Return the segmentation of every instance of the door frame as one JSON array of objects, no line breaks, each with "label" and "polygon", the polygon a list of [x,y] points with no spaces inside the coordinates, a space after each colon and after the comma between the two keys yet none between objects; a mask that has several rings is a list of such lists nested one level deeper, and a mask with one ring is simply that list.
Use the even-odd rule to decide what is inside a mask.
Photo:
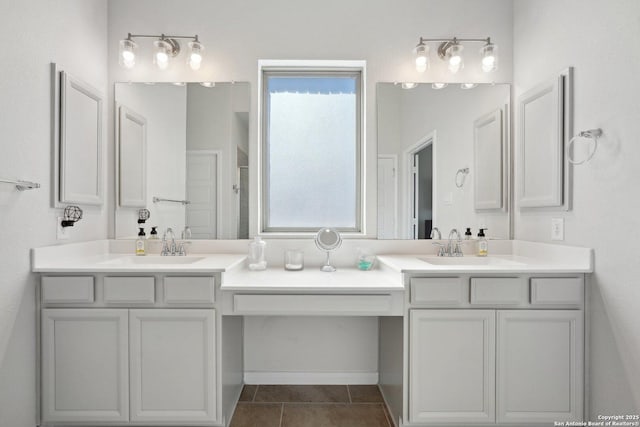
[{"label": "door frame", "polygon": [[395,154],[379,154],[377,158],[378,162],[381,159],[389,159],[393,161],[394,177],[393,200],[393,219],[394,227],[393,232],[394,236],[398,236],[399,229],[398,216],[398,177],[399,173],[398,164],[398,156]]},{"label": "door frame", "polygon": [[[216,238],[217,240],[222,226],[221,217],[222,189],[222,150],[186,150],[186,155],[185,160],[188,165],[188,160],[189,154],[208,154],[215,155],[216,167],[216,205],[215,209],[216,213]],[[185,175],[185,195],[187,194],[188,180]],[[185,209],[185,225],[190,225],[186,223],[186,212],[189,208],[188,204]]]},{"label": "door frame", "polygon": [[403,175],[405,194],[405,203],[406,211],[404,217],[407,222],[406,235],[409,239],[416,239],[417,228],[413,228],[414,215],[415,213],[414,208],[415,190],[413,184],[413,158],[415,154],[430,145],[432,146],[432,222],[435,227],[437,211],[435,209],[437,197],[437,168],[436,163],[437,143],[437,131],[433,130],[421,138],[403,151],[403,160],[405,167],[405,172]]}]

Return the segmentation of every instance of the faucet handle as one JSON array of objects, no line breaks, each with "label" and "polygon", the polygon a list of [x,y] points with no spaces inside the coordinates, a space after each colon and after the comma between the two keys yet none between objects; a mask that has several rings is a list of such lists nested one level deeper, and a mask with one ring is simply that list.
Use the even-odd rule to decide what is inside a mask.
[{"label": "faucet handle", "polygon": [[438,227],[433,227],[430,234],[430,238],[433,239],[434,239],[437,234],[437,240],[441,240],[442,238],[440,230],[439,231]]}]

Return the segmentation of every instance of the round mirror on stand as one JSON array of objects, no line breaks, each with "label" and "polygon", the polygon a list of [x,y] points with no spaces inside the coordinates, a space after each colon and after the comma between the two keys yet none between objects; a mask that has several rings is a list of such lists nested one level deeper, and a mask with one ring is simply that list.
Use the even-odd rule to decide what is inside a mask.
[{"label": "round mirror on stand", "polygon": [[315,239],[316,246],[321,250],[326,252],[326,261],[325,266],[321,267],[321,271],[326,272],[332,272],[337,271],[335,267],[331,265],[330,258],[330,252],[331,252],[339,248],[342,242],[341,236],[336,230],[328,228],[322,228],[317,232]]}]

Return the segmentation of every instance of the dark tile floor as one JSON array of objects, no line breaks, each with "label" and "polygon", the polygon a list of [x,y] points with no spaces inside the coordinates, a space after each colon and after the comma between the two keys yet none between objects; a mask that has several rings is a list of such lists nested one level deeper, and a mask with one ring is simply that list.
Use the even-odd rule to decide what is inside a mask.
[{"label": "dark tile floor", "polygon": [[231,422],[231,427],[393,427],[378,386],[372,385],[245,385]]}]

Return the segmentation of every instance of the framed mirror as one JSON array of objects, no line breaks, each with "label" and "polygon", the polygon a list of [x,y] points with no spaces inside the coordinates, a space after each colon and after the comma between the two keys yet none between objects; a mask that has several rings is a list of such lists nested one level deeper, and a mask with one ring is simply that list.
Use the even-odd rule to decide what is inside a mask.
[{"label": "framed mirror", "polygon": [[54,127],[53,132],[54,149],[53,174],[54,179],[53,192],[53,207],[60,207],[64,204],[103,205],[103,158],[102,154],[103,122],[103,95],[89,84],[61,69],[55,64],[51,64],[52,75]]},{"label": "framed mirror", "polygon": [[191,230],[192,239],[237,239],[248,238],[248,197],[249,119],[250,91],[248,83],[115,83],[116,130],[116,238],[134,238],[137,232],[138,209],[145,208],[151,212],[151,217],[144,225],[148,228],[155,225],[161,235],[170,226],[179,236],[186,226]]},{"label": "framed mirror", "polygon": [[462,232],[469,227],[475,236],[480,227],[488,229],[487,235],[491,238],[510,238],[510,144],[511,89],[509,84],[447,85],[439,89],[430,83],[421,83],[409,89],[395,83],[379,83],[377,87],[378,163],[378,239],[430,239],[431,230],[436,226],[445,237],[451,229],[455,228]]}]

